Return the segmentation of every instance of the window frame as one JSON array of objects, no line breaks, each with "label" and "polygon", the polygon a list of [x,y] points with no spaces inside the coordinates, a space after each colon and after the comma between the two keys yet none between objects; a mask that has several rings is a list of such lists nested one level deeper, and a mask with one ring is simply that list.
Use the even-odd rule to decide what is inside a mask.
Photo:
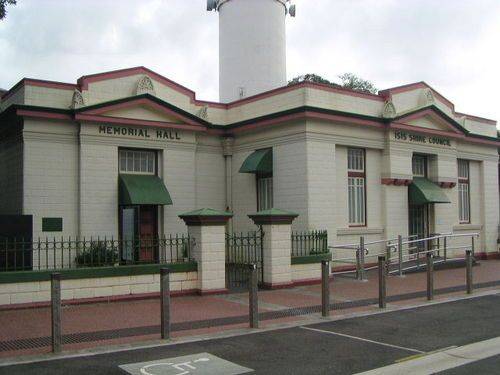
[{"label": "window frame", "polygon": [[[428,159],[427,155],[420,154],[416,153],[415,152],[412,156],[412,176],[415,177],[422,177],[427,178],[428,176]],[[416,160],[419,159],[423,162],[423,166],[424,172],[423,174],[415,174],[414,165],[415,160]]]},{"label": "window frame", "polygon": [[[348,225],[350,228],[363,227],[367,227],[367,195],[366,172],[366,149],[362,148],[354,147],[347,147],[347,185],[348,195],[347,199],[348,213]],[[351,200],[349,196],[350,192],[351,183],[350,182],[352,178],[354,182],[352,185],[354,188],[359,187],[356,182],[363,181],[363,222],[351,222],[351,209],[350,204]],[[361,152],[362,169],[353,169],[349,167],[350,161],[350,155],[349,155],[351,151]],[[357,212],[357,206],[355,201],[354,211]]]},{"label": "window frame", "polygon": [[[156,150],[137,148],[128,148],[124,147],[118,149],[118,173],[121,174],[149,175],[158,176],[158,153]],[[142,153],[150,154],[154,157],[152,158],[153,166],[153,172],[145,171],[122,170],[121,165],[121,156],[123,152]],[[148,158],[146,158],[146,169],[148,169]],[[128,163],[128,156],[125,156],[127,165]],[[133,159],[134,163],[135,165],[135,159]]]},{"label": "window frame", "polygon": [[[257,212],[273,208],[274,202],[274,187],[273,174],[271,173],[260,173],[256,174],[256,186]],[[271,207],[263,209],[261,206],[261,197],[262,193],[260,188],[260,184],[261,180],[266,180],[271,181]]]},{"label": "window frame", "polygon": [[[471,224],[471,210],[470,187],[470,164],[469,160],[461,159],[457,159],[457,170],[458,182],[457,186],[458,198],[458,215],[460,224]],[[466,167],[467,176],[460,175],[460,163],[464,163]],[[463,220],[463,216],[462,214],[464,211],[463,203],[466,203],[466,206],[467,220]],[[466,198],[464,202],[464,194],[463,187],[466,187]]]}]

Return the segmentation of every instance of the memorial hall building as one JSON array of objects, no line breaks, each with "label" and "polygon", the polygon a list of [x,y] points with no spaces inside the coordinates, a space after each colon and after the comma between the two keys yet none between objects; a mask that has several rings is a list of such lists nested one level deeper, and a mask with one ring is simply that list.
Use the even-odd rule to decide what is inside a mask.
[{"label": "memorial hall building", "polygon": [[[401,234],[425,237],[433,233],[480,233],[475,253],[497,253],[499,217],[498,150],[500,145],[495,121],[457,111],[452,101],[423,81],[387,89],[374,94],[310,82],[288,85],[280,72],[270,72],[280,83],[267,79],[263,81],[230,82],[234,77],[244,79],[261,75],[248,68],[248,76],[225,67],[238,43],[223,38],[237,38],[226,30],[221,37],[221,102],[201,101],[193,91],[143,66],[83,76],[76,82],[65,83],[25,78],[0,96],[0,215],[32,216],[32,237],[95,237],[134,238],[186,232],[186,226],[178,214],[206,207],[221,211],[231,211],[234,215],[227,225],[227,232],[257,230],[248,215],[272,208],[295,212],[299,215],[292,225],[295,230],[327,230],[329,245],[356,242],[362,235],[369,241],[394,238]],[[272,12],[279,11],[278,23],[284,25],[283,1],[260,1]],[[237,0],[217,2],[221,20]],[[257,67],[281,61],[272,56]],[[237,23],[245,28],[245,17]],[[122,252],[122,260],[131,255]]]}]

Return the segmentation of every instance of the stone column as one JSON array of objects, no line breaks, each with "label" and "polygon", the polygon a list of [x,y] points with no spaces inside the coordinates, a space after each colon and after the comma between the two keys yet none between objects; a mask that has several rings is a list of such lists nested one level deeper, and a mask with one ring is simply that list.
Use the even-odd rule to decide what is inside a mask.
[{"label": "stone column", "polygon": [[292,285],[291,252],[291,224],[298,214],[291,212],[278,209],[269,209],[271,210],[261,211],[252,215],[248,215],[256,225],[261,227],[263,232],[263,271],[264,287],[271,289],[288,287]]},{"label": "stone column", "polygon": [[198,269],[198,285],[199,293],[203,295],[210,294],[223,293],[227,292],[225,278],[225,227],[228,221],[233,215],[233,213],[214,210],[209,208],[205,208],[178,215],[188,225],[188,232],[191,238],[192,243],[191,250],[191,255],[197,263]]}]

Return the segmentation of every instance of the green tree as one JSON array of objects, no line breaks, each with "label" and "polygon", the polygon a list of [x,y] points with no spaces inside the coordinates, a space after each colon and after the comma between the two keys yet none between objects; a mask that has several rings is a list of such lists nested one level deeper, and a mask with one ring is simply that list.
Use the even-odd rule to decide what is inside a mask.
[{"label": "green tree", "polygon": [[7,13],[6,6],[9,5],[16,5],[17,0],[0,0],[0,20],[3,20],[5,17]]},{"label": "green tree", "polygon": [[362,92],[371,93],[375,94],[378,91],[374,84],[369,81],[363,79],[359,77],[352,73],[346,73],[339,76],[342,83],[338,84],[316,74],[309,73],[304,75],[298,76],[289,81],[288,85],[292,85],[304,82],[319,83],[329,85],[333,87],[342,87]]},{"label": "green tree", "polygon": [[372,82],[363,79],[359,77],[352,73],[346,73],[339,76],[342,82],[343,87],[358,91],[369,93],[376,94],[378,90],[377,89]]},{"label": "green tree", "polygon": [[328,80],[316,74],[310,74],[307,74],[295,77],[294,79],[290,80],[288,84],[292,85],[304,82],[319,83],[339,87],[339,85]]}]

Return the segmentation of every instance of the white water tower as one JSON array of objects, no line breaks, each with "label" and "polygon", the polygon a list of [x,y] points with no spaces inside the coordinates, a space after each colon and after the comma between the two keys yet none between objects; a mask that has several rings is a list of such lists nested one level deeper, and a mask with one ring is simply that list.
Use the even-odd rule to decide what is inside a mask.
[{"label": "white water tower", "polygon": [[227,103],[287,85],[286,74],[286,38],[285,19],[287,14],[295,17],[295,6],[290,4],[290,0],[208,0],[207,10],[219,11],[219,94],[221,102]]}]

